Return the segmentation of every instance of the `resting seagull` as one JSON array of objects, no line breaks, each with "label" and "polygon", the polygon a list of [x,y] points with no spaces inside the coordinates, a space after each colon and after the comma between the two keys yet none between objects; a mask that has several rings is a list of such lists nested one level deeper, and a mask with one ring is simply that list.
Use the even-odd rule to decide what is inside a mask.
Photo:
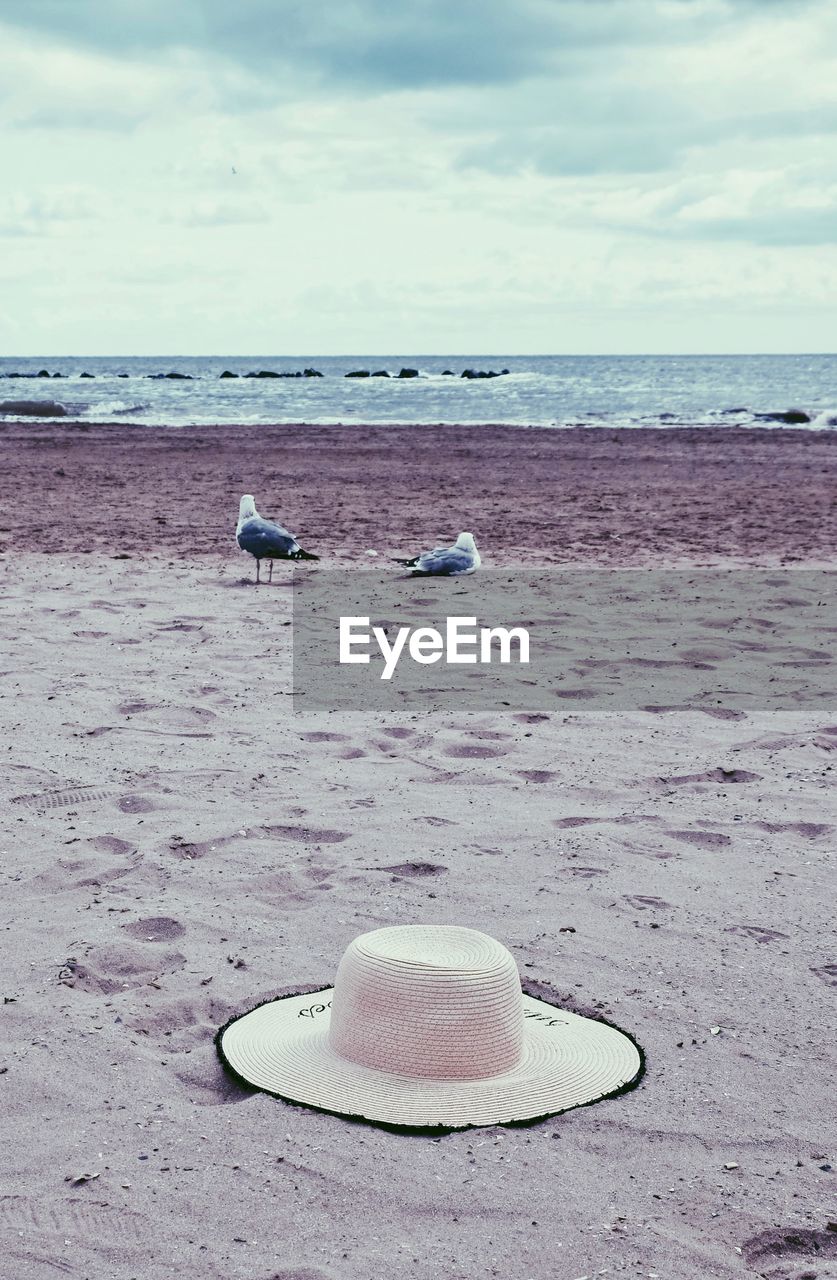
[{"label": "resting seagull", "polygon": [[269,582],[272,581],[273,559],[300,560],[318,560],[319,557],[302,549],[294,536],[282,526],[264,519],[257,512],[253,495],[243,495],[240,501],[239,516],[236,532],[236,539],[240,548],[254,556],[257,564],[256,583],[260,583],[260,564],[262,557],[269,560]]},{"label": "resting seagull", "polygon": [[427,575],[431,574],[453,576],[458,576],[472,573],[480,567],[481,559],[472,534],[463,531],[451,547],[440,547],[422,553],[412,559],[396,561],[414,570],[414,575]]}]

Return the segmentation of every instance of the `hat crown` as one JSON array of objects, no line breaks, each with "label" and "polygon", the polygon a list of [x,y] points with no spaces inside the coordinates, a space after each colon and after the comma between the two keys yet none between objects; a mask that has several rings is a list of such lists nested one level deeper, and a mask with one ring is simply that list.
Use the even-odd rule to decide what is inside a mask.
[{"label": "hat crown", "polygon": [[392,926],[364,934],[352,941],[343,955],[335,982],[328,1043],[337,1054],[367,1068],[409,1076],[441,1080],[479,1080],[509,1071],[521,1061],[523,1038],[523,1013],[520,982],[516,962],[505,947],[481,932],[457,926]]}]

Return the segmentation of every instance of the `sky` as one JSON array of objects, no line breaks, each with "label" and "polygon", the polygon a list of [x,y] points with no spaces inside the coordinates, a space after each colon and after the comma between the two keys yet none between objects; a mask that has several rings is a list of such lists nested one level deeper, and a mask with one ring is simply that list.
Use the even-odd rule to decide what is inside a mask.
[{"label": "sky", "polygon": [[837,344],[837,5],[827,0],[344,0],[0,0],[0,355],[574,353],[829,351]]}]

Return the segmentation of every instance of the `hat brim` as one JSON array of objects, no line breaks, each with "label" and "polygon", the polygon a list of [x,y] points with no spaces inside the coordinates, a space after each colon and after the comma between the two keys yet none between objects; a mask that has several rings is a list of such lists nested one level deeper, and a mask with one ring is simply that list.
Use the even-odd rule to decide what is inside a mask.
[{"label": "hat brim", "polygon": [[335,1053],[328,1045],[328,1031],[333,987],[322,991],[273,999],[229,1021],[215,1036],[220,1061],[241,1081],[283,1100],[352,1119],[362,1120],[397,1129],[432,1129],[455,1130],[488,1125],[531,1122],[622,1093],[638,1084],[644,1070],[644,1057],[636,1041],[611,1024],[577,1014],[523,994],[524,1032],[521,1062],[512,1070],[491,1078],[475,1080],[439,1080],[393,1074],[364,1067]]}]

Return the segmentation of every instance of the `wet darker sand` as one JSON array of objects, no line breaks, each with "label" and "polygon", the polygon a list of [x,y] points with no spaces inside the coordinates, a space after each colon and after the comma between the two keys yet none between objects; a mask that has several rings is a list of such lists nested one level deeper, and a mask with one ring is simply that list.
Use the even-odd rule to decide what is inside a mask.
[{"label": "wet darker sand", "polygon": [[229,552],[240,493],[253,492],[264,515],[282,520],[308,546],[330,560],[346,560],[359,548],[399,555],[468,529],[475,534],[486,564],[527,563],[641,565],[678,562],[764,564],[826,562],[837,547],[837,433],[706,428],[669,430],[554,430],[499,427],[196,427],[156,428],[115,425],[5,423],[0,428],[0,506],[7,510],[0,541],[4,551],[154,553],[190,558]]}]

